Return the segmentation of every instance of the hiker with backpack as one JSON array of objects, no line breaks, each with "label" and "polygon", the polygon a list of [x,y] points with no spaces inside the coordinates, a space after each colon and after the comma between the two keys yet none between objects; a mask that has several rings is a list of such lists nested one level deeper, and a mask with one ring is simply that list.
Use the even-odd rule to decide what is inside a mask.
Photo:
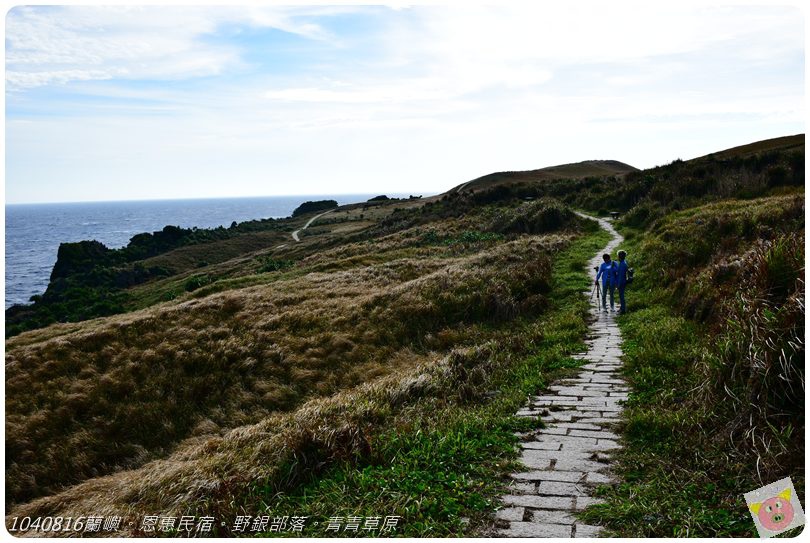
[{"label": "hiker with backpack", "polygon": [[599,266],[596,277],[595,283],[598,287],[600,276],[602,280],[601,302],[603,310],[607,312],[607,295],[609,289],[610,299],[610,308],[612,312],[614,308],[614,290],[616,286],[616,276],[617,266],[616,262],[611,260],[610,254],[605,253],[603,257],[604,262]]},{"label": "hiker with backpack", "polygon": [[626,251],[621,250],[617,253],[619,260],[615,274],[615,281],[618,288],[620,304],[619,314],[626,314],[625,290],[626,286],[633,281],[633,270],[629,268],[626,259]]}]

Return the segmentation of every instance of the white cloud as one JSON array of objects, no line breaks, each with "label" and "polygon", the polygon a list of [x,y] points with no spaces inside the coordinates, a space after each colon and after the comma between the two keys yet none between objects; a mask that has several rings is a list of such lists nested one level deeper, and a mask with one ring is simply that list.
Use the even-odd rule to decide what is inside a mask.
[{"label": "white cloud", "polygon": [[[6,81],[11,89],[26,88],[36,87],[55,83],[62,84],[71,81],[100,80],[110,79],[116,75],[115,71],[105,70],[60,70],[29,72],[25,71],[16,71],[8,70],[6,76]],[[123,72],[119,71],[117,75],[123,75]]]},{"label": "white cloud", "polygon": [[217,75],[242,63],[240,50],[234,46],[219,42],[215,44],[207,40],[221,25],[236,24],[277,29],[315,39],[328,39],[330,35],[318,25],[295,17],[308,12],[279,8],[258,8],[107,7],[93,6],[50,7],[25,6],[12,9],[6,18],[6,79],[11,91],[38,86],[65,83],[73,80],[112,79],[182,79],[192,77]]},{"label": "white cloud", "polygon": [[[427,190],[439,191],[492,170],[530,168],[594,158],[618,159],[643,167],[803,129],[803,29],[800,13],[791,9],[730,8],[528,3],[519,6],[407,8],[399,11],[359,8],[157,8],[122,10],[98,8],[15,8],[8,17],[9,51],[7,77],[13,121],[8,124],[8,176],[14,201],[33,200],[40,185],[51,191],[38,199],[121,198]],[[313,40],[290,60],[281,49],[276,55],[288,68],[278,72],[245,64],[248,42],[228,42],[222,31],[275,28]],[[72,94],[46,99],[24,90],[69,82]],[[358,9],[362,16],[345,27],[322,18]],[[170,80],[209,74],[220,76],[174,86]],[[161,87],[131,83],[150,78],[167,80]],[[20,106],[38,113],[27,120]]]},{"label": "white cloud", "polygon": [[419,39],[404,43],[396,37],[403,46],[450,58],[488,63],[512,59],[548,60],[555,63],[586,62],[611,62],[686,53],[703,49],[732,39],[744,47],[750,37],[767,36],[768,51],[785,44],[791,47],[801,47],[803,43],[802,27],[794,23],[801,15],[801,10],[786,8],[728,7],[616,2],[538,3],[513,5],[473,6],[463,9],[441,8],[423,12],[422,25],[428,32]]},{"label": "white cloud", "polygon": [[[564,84],[554,79],[568,71],[582,71],[581,84],[600,85],[596,93],[616,95],[644,87],[666,94],[679,91],[697,76],[710,77],[695,60],[705,51],[732,49],[739,60],[764,59],[771,62],[788,52],[802,51],[803,41],[802,28],[795,20],[796,10],[763,11],[722,7],[660,6],[594,3],[567,4],[531,4],[487,6],[473,5],[461,9],[443,6],[408,10],[412,17],[396,20],[380,29],[376,45],[382,52],[380,61],[341,75],[340,87],[333,80],[313,81],[268,89],[263,96],[276,101],[333,104],[411,104],[416,108],[431,107],[426,102],[444,101],[450,108],[454,100],[465,99],[477,93],[486,93],[486,100],[514,100],[516,91],[546,92],[545,85],[551,85],[556,95],[579,94],[583,90],[575,87],[577,77]],[[662,88],[661,81],[674,85],[673,89]]]}]

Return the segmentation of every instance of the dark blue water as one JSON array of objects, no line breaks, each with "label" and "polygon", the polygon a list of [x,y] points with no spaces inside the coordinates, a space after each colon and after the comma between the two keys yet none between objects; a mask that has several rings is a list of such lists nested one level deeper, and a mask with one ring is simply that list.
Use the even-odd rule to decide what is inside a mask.
[{"label": "dark blue water", "polygon": [[362,202],[375,195],[337,195],[145,201],[6,205],[5,308],[17,303],[27,303],[32,295],[43,293],[48,284],[51,270],[56,261],[57,251],[60,243],[96,239],[111,248],[124,247],[135,234],[160,230],[167,225],[189,227],[211,228],[254,219],[288,217],[297,206],[308,200],[334,199],[340,204]]}]

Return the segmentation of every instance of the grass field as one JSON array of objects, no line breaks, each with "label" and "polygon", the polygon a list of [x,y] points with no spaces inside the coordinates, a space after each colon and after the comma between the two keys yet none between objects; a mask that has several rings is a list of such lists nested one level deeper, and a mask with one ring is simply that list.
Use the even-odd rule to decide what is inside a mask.
[{"label": "grass field", "polygon": [[605,491],[608,503],[591,508],[584,518],[609,526],[614,534],[629,537],[753,537],[757,536],[742,494],[790,475],[802,502],[804,498],[804,335],[803,284],[804,267],[803,196],[784,196],[742,201],[727,201],[674,213],[651,232],[628,231],[628,261],[637,268],[638,280],[628,292],[630,312],[619,320],[624,335],[625,371],[633,390],[625,412],[624,438],[627,446],[618,456],[622,484]]},{"label": "grass field", "polygon": [[[567,355],[582,350],[587,314],[585,263],[606,243],[608,235],[572,213],[571,205],[591,212],[625,210],[620,226],[637,279],[628,292],[629,313],[621,318],[626,376],[632,387],[622,428],[625,446],[616,458],[621,484],[601,489],[608,502],[589,508],[583,517],[621,536],[753,536],[753,526],[741,494],[788,475],[804,499],[804,137],[790,136],[641,171],[604,161],[529,172],[509,172],[481,178],[493,184],[424,199],[359,203],[337,209],[291,239],[310,216],[198,235],[209,241],[170,248],[128,268],[160,271],[115,293],[120,306],[100,305],[116,314],[77,322],[28,322],[6,341],[6,503],[10,516],[163,515],[303,515],[324,523],[332,516],[400,516],[397,534],[412,536],[493,535],[493,512],[515,462],[518,436],[543,421],[513,416],[526,398],[579,364]],[[78,288],[68,303],[80,303],[85,291]],[[217,526],[219,535],[235,535],[228,526]]]},{"label": "grass field", "polygon": [[587,302],[581,294],[588,282],[582,263],[607,241],[606,233],[598,232],[578,241],[556,257],[553,267],[552,294],[546,313],[538,319],[522,320],[489,330],[483,347],[465,353],[454,352],[456,364],[462,363],[475,386],[462,396],[451,389],[424,398],[391,416],[369,438],[370,453],[367,457],[340,462],[319,474],[313,474],[293,492],[261,487],[257,495],[273,516],[301,514],[318,519],[324,524],[331,517],[399,515],[403,520],[401,535],[411,536],[492,535],[493,526],[491,511],[499,506],[498,497],[505,492],[506,476],[518,467],[515,463],[517,438],[514,434],[539,426],[542,420],[517,418],[513,415],[529,395],[537,393],[555,379],[582,363],[566,356],[582,349],[586,328]]},{"label": "grass field", "polygon": [[598,178],[613,176],[619,176],[638,169],[618,161],[602,160],[593,160],[583,162],[549,167],[536,170],[500,172],[490,174],[463,184],[453,190],[462,190],[466,192],[486,190],[500,186],[513,184],[518,182],[539,183],[552,180],[569,180],[589,177]]},{"label": "grass field", "polygon": [[[559,291],[570,301],[577,288],[564,289],[567,281],[577,280],[570,259],[561,262],[572,276],[552,275],[552,259],[583,234],[574,214],[544,213],[545,201],[520,210],[490,208],[461,218],[418,225],[372,239],[322,247],[293,261],[258,260],[256,273],[213,282],[186,293],[182,298],[124,315],[26,332],[7,341],[7,501],[22,504],[14,511],[69,515],[95,508],[135,511],[221,510],[223,498],[256,510],[272,491],[295,489],[327,465],[335,469],[347,460],[378,462],[395,452],[384,429],[394,427],[401,438],[420,435],[419,426],[454,420],[461,426],[452,432],[483,431],[496,417],[480,404],[487,395],[532,368],[556,369],[571,363],[547,358],[562,355],[558,334],[567,342],[578,341],[583,325],[575,303],[558,315],[548,352],[541,356],[534,343],[546,340],[536,318],[547,313]],[[507,414],[526,390],[496,393],[500,434],[485,434],[498,454],[505,454],[517,422]],[[400,510],[417,532],[436,522],[437,534],[459,530],[439,511],[407,508]],[[543,236],[510,233],[525,213],[521,228],[552,230]],[[473,412],[480,420],[477,430],[464,428]],[[188,489],[179,502],[175,491]]]}]

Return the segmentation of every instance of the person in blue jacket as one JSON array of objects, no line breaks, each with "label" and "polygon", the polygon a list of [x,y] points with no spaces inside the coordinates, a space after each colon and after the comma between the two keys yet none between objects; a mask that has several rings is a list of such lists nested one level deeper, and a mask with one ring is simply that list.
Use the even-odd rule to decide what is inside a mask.
[{"label": "person in blue jacket", "polygon": [[616,279],[616,285],[618,289],[620,302],[620,308],[619,313],[622,314],[626,313],[625,290],[627,283],[627,277],[628,265],[626,261],[626,252],[622,250],[618,252],[619,260],[615,275]]},{"label": "person in blue jacket", "polygon": [[609,290],[610,298],[610,308],[612,312],[614,308],[614,291],[616,284],[615,280],[616,268],[616,263],[612,261],[610,255],[606,253],[602,255],[604,261],[600,266],[596,276],[595,283],[597,285],[601,276],[602,282],[602,307],[604,311],[607,311],[607,302],[606,298]]}]

